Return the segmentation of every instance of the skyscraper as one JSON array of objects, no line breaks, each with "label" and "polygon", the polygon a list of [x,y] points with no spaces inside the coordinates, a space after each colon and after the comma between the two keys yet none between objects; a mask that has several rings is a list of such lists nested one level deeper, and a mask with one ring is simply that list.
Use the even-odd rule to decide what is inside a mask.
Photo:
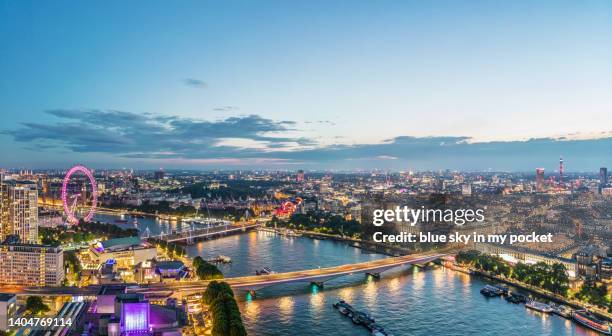
[{"label": "skyscraper", "polygon": [[303,182],[304,180],[305,175],[303,170],[298,170],[297,172],[296,181],[299,182]]},{"label": "skyscraper", "polygon": [[164,179],[165,173],[163,169],[164,168],[160,168],[160,169],[154,172],[154,178],[158,180]]},{"label": "skyscraper", "polygon": [[544,190],[544,168],[536,168],[536,191],[539,192],[543,192]]},{"label": "skyscraper", "polygon": [[563,159],[564,158],[560,157],[559,162],[559,184],[560,186],[564,183],[563,182],[564,164]]},{"label": "skyscraper", "polygon": [[26,181],[15,181],[11,180],[0,182],[0,240],[4,240],[10,235],[18,235],[23,243],[36,243],[38,239],[38,191],[35,183]]},{"label": "skyscraper", "polygon": [[599,173],[599,189],[600,193],[607,183],[607,168],[605,167],[601,167]]}]

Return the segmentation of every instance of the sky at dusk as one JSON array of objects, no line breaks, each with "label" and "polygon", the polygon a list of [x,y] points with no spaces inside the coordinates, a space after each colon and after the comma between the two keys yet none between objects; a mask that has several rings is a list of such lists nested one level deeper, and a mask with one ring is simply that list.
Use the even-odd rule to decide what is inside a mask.
[{"label": "sky at dusk", "polygon": [[612,1],[404,1],[86,1],[0,1],[0,168],[64,168],[78,162],[97,168],[292,169],[382,169],[409,170],[442,169],[531,171],[539,166],[553,171],[562,155],[568,171],[596,171],[602,166],[612,166]]}]

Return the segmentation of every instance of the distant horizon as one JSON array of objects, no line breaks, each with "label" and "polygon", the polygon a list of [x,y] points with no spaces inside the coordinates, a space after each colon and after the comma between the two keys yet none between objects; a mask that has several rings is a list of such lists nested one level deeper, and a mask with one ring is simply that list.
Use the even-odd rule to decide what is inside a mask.
[{"label": "distant horizon", "polygon": [[[543,167],[536,167],[532,171],[526,170],[508,171],[486,170],[457,170],[442,168],[438,169],[420,170],[384,170],[380,169],[358,170],[311,169],[313,170],[299,168],[293,169],[268,169],[264,168],[258,169],[254,168],[234,169],[198,169],[174,168],[170,169],[150,168],[139,168],[139,169],[127,167],[115,168],[110,167],[104,168],[82,164],[89,169],[96,171],[119,171],[132,170],[135,172],[156,172],[161,171],[169,173],[184,172],[213,173],[234,173],[238,172],[247,173],[256,172],[277,173],[294,173],[301,170],[307,173],[332,173],[367,174],[376,173],[380,174],[417,173],[428,173],[449,172],[453,173],[486,174],[495,174],[499,173],[506,174],[531,174],[535,175],[535,170]],[[0,167],[0,171],[5,170],[15,174],[24,171],[32,171],[33,173],[55,171],[65,171],[74,165],[54,168],[28,168]],[[600,168],[609,168],[603,165],[592,171],[578,171],[564,170],[564,174],[569,174],[573,175],[578,174],[599,174]],[[545,169],[545,175],[554,175],[558,176],[559,170],[548,170]]]}]

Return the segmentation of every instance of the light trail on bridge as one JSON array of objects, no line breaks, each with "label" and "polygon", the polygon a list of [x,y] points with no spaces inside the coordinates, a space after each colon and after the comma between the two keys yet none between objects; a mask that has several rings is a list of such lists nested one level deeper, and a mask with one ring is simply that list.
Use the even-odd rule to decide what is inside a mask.
[{"label": "light trail on bridge", "polygon": [[[398,257],[393,257],[367,262],[330,267],[265,275],[228,278],[220,280],[226,282],[234,289],[252,291],[271,286],[281,284],[300,282],[306,282],[321,283],[342,276],[363,273],[367,273],[376,275],[389,269],[412,264],[426,263],[443,257],[449,254],[445,253],[436,253],[438,254],[420,255],[410,255]],[[189,282],[167,283],[154,284],[136,291],[147,293],[162,292],[170,290],[188,294],[204,291],[210,281],[187,281]]]},{"label": "light trail on bridge", "polygon": [[[235,290],[255,291],[267,287],[276,285],[301,282],[322,283],[341,276],[364,273],[376,275],[392,268],[414,264],[424,264],[449,255],[449,253],[437,253],[433,254],[416,254],[397,257],[393,257],[360,263],[343,265],[331,267],[255,276],[248,276],[219,279],[218,281],[226,282]],[[203,292],[210,281],[206,280],[192,280],[186,281],[163,283],[159,283],[147,285],[127,284],[129,292],[137,292],[147,294],[177,292],[184,296]],[[79,296],[96,295],[102,285],[94,285],[86,287],[13,287],[11,292],[21,295],[28,295],[51,296],[72,295]]]}]

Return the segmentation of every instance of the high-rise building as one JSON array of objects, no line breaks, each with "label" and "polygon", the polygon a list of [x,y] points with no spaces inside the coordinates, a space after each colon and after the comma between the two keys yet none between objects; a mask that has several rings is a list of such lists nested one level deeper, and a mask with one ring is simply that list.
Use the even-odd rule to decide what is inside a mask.
[{"label": "high-rise building", "polygon": [[605,186],[607,183],[607,168],[605,167],[601,167],[599,173],[599,190],[601,194],[601,191]]},{"label": "high-rise building", "polygon": [[544,168],[536,168],[536,191],[539,192],[543,192],[544,190]]},{"label": "high-rise building", "polygon": [[11,180],[0,182],[0,240],[4,240],[11,235],[18,235],[23,243],[37,243],[38,239],[38,191],[35,183],[26,181],[17,181]]},{"label": "high-rise building", "polygon": [[296,181],[299,182],[303,182],[304,180],[305,175],[303,170],[298,170],[297,172]]},{"label": "high-rise building", "polygon": [[164,170],[161,167],[159,170],[154,172],[154,177],[155,179],[160,180],[164,178],[165,174]]},{"label": "high-rise building", "polygon": [[472,194],[472,185],[469,183],[462,185],[462,195],[467,196],[471,196]]},{"label": "high-rise building", "polygon": [[564,183],[563,182],[564,164],[563,159],[564,158],[560,157],[559,164],[559,184],[560,186]]}]

